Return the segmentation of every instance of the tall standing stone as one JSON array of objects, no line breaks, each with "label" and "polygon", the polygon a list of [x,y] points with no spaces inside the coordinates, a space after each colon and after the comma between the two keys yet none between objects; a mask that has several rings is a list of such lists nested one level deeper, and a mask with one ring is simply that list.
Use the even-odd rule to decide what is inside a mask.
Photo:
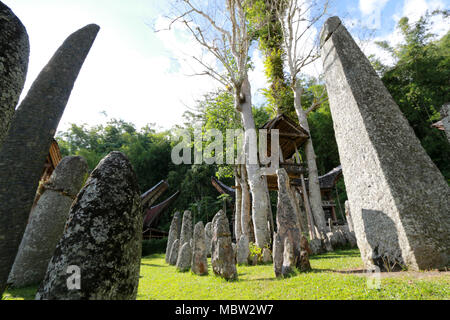
[{"label": "tall standing stone", "polygon": [[185,211],[183,215],[181,231],[180,238],[179,251],[179,255],[180,253],[182,248],[185,243],[191,244],[190,243],[192,239],[193,232],[192,217],[192,213],[189,211]]},{"label": "tall standing stone", "polygon": [[[276,221],[277,221],[277,231],[285,250],[289,250],[289,255],[284,255],[284,259],[288,257],[293,260],[282,264],[294,267],[299,267],[306,264],[300,260],[307,258],[308,254],[306,251],[302,256],[301,239],[302,236],[300,228],[300,223],[298,219],[296,200],[290,186],[290,182],[286,171],[284,168],[277,170],[279,192],[278,193],[278,201]],[[286,248],[286,241],[290,243]]]},{"label": "tall standing stone", "polygon": [[192,272],[198,275],[208,275],[208,266],[206,244],[205,237],[205,229],[202,222],[200,222],[195,225],[194,230],[193,240],[192,257],[192,261],[191,266]]},{"label": "tall standing stone", "polygon": [[181,230],[181,225],[182,221],[181,218],[181,214],[178,212],[176,212],[171,223],[170,229],[169,232],[167,245],[166,250],[165,259],[166,263],[169,263],[171,251],[173,244],[175,240],[179,239]]},{"label": "tall standing stone", "polygon": [[208,222],[205,227],[205,239],[207,251],[208,258],[209,257],[211,256],[212,236],[212,223],[210,222]]},{"label": "tall standing stone", "polygon": [[228,280],[234,280],[238,277],[232,243],[231,235],[228,218],[224,212],[221,209],[216,215],[212,221],[213,227],[212,250],[212,257],[211,261],[214,273]]},{"label": "tall standing stone", "polygon": [[359,247],[366,267],[371,268],[376,265],[382,268],[386,260],[391,264],[406,266],[412,270],[449,267],[450,262],[450,189],[442,175],[426,153],[408,122],[374,70],[369,61],[357,45],[338,17],[333,17],[327,20],[321,33],[321,47],[326,83],[344,177],[351,209],[351,214]]},{"label": "tall standing stone", "polygon": [[281,239],[280,235],[277,232],[275,235],[274,233],[273,248],[273,255],[274,271],[277,278],[281,277],[282,273],[283,259],[284,253],[284,244]]},{"label": "tall standing stone", "polygon": [[21,22],[7,6],[0,2],[0,95],[0,146],[8,129],[21,93],[24,87],[28,65],[29,54],[30,52],[28,35],[25,28]]},{"label": "tall standing stone", "polygon": [[191,266],[192,256],[192,248],[190,244],[190,242],[185,242],[183,246],[181,248],[179,252],[178,257],[176,264],[176,268],[180,271],[182,272],[186,272],[190,270]]},{"label": "tall standing stone", "polygon": [[353,222],[351,216],[350,205],[348,199],[345,203],[345,213],[348,226],[350,232],[354,232]]},{"label": "tall standing stone", "polygon": [[177,239],[173,242],[173,244],[171,248],[169,262],[170,265],[175,266],[177,262],[179,249],[180,245],[180,241],[181,240]]},{"label": "tall standing stone", "polygon": [[28,218],[49,149],[78,74],[99,30],[97,25],[88,25],[70,36],[58,50],[44,69],[40,73],[14,115],[8,132],[0,148],[0,214],[0,294],[2,293],[26,227]]},{"label": "tall standing stone", "polygon": [[248,265],[249,261],[250,252],[249,245],[249,241],[248,237],[244,234],[242,234],[237,244],[237,248],[236,259],[238,265]]},{"label": "tall standing stone", "polygon": [[15,287],[23,287],[38,284],[44,279],[49,262],[57,245],[63,234],[65,225],[69,214],[70,208],[76,196],[80,190],[85,180],[88,168],[86,160],[81,157],[75,156],[73,157],[65,157],[58,165],[45,186],[45,190],[31,214],[31,218],[28,224],[11,272],[9,276],[8,283]]},{"label": "tall standing stone", "polygon": [[[69,219],[63,236],[57,246],[52,259],[49,264],[45,278],[38,291],[36,299],[49,300],[127,300],[136,298],[138,285],[142,244],[142,237],[143,219],[139,189],[136,176],[128,159],[121,152],[112,152],[99,163],[78,195],[70,211]],[[81,282],[79,287],[68,288],[68,279],[75,266],[78,270]]]}]

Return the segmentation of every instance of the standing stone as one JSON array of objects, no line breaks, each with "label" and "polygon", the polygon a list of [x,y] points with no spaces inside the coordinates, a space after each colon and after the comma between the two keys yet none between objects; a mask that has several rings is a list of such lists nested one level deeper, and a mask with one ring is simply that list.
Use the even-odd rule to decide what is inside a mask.
[{"label": "standing stone", "polygon": [[[298,220],[298,214],[296,214],[296,210],[295,199],[292,193],[288,176],[285,169],[277,169],[279,193],[278,191],[278,197],[277,218],[276,216],[278,235],[284,245],[284,250],[291,250],[292,252],[292,256],[290,256],[291,252],[289,251],[289,255],[284,255],[284,259],[288,256],[293,260],[282,264],[284,265],[293,266],[293,267],[301,265],[300,257],[301,257],[301,236],[300,224]],[[291,245],[286,249],[286,241]]]},{"label": "standing stone", "polygon": [[173,244],[171,250],[169,261],[169,264],[173,266],[175,266],[177,262],[179,249],[180,244],[180,240],[178,239],[176,239]]},{"label": "standing stone", "polygon": [[0,2],[0,95],[0,146],[8,129],[21,93],[24,87],[28,65],[29,54],[30,52],[28,35],[25,28],[21,22],[7,6]]},{"label": "standing stone", "polygon": [[88,166],[86,161],[81,157],[76,156],[72,157],[65,157],[58,165],[45,186],[45,190],[31,214],[31,219],[27,227],[23,238],[11,272],[9,276],[8,283],[15,287],[23,287],[38,284],[44,279],[49,262],[57,245],[63,234],[65,225],[74,199],[80,190],[87,174]]},{"label": "standing stone", "polygon": [[350,207],[350,205],[348,199],[345,203],[345,211],[348,227],[350,232],[354,232],[353,222],[352,221]]},{"label": "standing stone", "polygon": [[[117,152],[112,152],[99,163],[78,195],[70,211],[69,219],[63,236],[59,242],[47,270],[46,276],[38,291],[36,299],[41,300],[127,300],[136,298],[138,285],[142,244],[142,237],[143,219],[140,195],[136,176],[129,161],[124,154]],[[79,269],[81,285],[79,290],[68,290],[68,272],[73,274],[73,266]]]},{"label": "standing stone", "polygon": [[309,243],[311,251],[311,255],[317,255],[324,252],[323,251],[322,244],[320,239],[312,239]]},{"label": "standing stone", "polygon": [[262,253],[262,262],[265,264],[272,263],[272,254],[268,248],[263,248]]},{"label": "standing stone", "polygon": [[191,267],[192,253],[192,249],[190,243],[191,242],[185,242],[180,251],[178,255],[178,258],[176,264],[176,268],[181,272],[185,272],[189,271]]},{"label": "standing stone", "polygon": [[195,225],[194,230],[192,261],[191,266],[192,270],[195,274],[202,275],[208,275],[208,266],[206,244],[205,237],[205,229],[202,222],[200,222]]},{"label": "standing stone", "polygon": [[181,222],[182,222],[181,218],[181,214],[178,212],[176,212],[171,223],[169,232],[167,245],[166,250],[165,259],[166,263],[169,263],[171,251],[173,244],[175,240],[179,239],[181,230]]},{"label": "standing stone", "polygon": [[71,35],[58,50],[47,65],[41,72],[12,118],[9,130],[0,148],[0,215],[0,294],[2,293],[22,239],[48,152],[78,74],[99,30],[97,25],[89,25]]},{"label": "standing stone", "polygon": [[185,243],[191,244],[192,237],[193,233],[192,218],[192,213],[189,211],[185,211],[183,217],[181,231],[180,237],[179,252],[178,254],[180,254],[182,248]]},{"label": "standing stone", "polygon": [[383,269],[384,261],[413,270],[450,267],[450,188],[442,175],[424,150],[411,127],[368,60],[337,17],[333,17],[327,20],[321,33],[321,44],[326,83],[341,162],[351,210],[351,214],[362,258],[367,268],[372,268],[376,265]]},{"label": "standing stone", "polygon": [[205,240],[206,244],[207,252],[208,257],[211,257],[211,253],[212,237],[212,223],[210,222],[208,222],[205,227]]},{"label": "standing stone", "polygon": [[296,258],[294,254],[294,249],[290,241],[289,242],[289,238],[285,238],[284,245],[283,259],[282,270],[281,272],[283,277],[289,276],[293,271],[294,266],[295,268],[296,262]]},{"label": "standing stone", "polygon": [[212,221],[213,227],[212,250],[212,257],[211,261],[214,273],[228,280],[234,280],[238,278],[237,272],[232,244],[230,228],[229,227],[229,222],[224,212],[221,209],[216,215]]},{"label": "standing stone", "polygon": [[248,237],[244,234],[242,234],[237,245],[237,249],[236,260],[238,265],[247,265],[249,262],[250,251],[249,246],[249,241]]},{"label": "standing stone", "polygon": [[273,255],[274,271],[277,278],[281,277],[282,273],[283,259],[284,249],[284,245],[279,234],[275,233],[274,236],[273,251]]}]

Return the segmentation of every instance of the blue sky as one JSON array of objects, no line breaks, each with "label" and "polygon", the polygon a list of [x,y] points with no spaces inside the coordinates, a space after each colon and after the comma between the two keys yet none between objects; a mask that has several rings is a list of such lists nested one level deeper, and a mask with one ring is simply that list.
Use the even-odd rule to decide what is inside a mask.
[{"label": "blue sky", "polygon": [[[188,57],[202,52],[187,34],[178,29],[168,32],[153,32],[152,25],[158,25],[165,20],[161,14],[170,12],[170,0],[1,0],[13,10],[26,26],[30,39],[31,51],[28,75],[24,95],[37,75],[60,45],[69,34],[89,23],[97,23],[101,30],[77,81],[59,128],[64,131],[70,123],[94,125],[108,120],[101,112],[105,110],[109,118],[119,118],[133,123],[139,128],[149,123],[156,123],[157,127],[167,129],[182,122],[182,113],[194,104],[196,99],[219,85],[207,77],[195,77],[189,76],[196,67]],[[414,21],[427,10],[439,8],[450,8],[450,0],[334,0],[330,13],[339,15],[352,33],[358,33],[352,26],[363,24],[376,29],[376,40],[386,40],[396,43],[401,40],[394,26],[400,17],[407,16]],[[261,54],[254,50],[252,57],[255,69],[250,75],[255,103],[260,104],[264,102],[259,90],[266,86]],[[389,63],[389,58],[372,43],[366,43],[362,49],[367,53],[375,53]],[[440,35],[448,31],[450,27],[441,20],[436,20],[433,31]],[[310,68],[309,73],[320,73],[320,62]]]}]

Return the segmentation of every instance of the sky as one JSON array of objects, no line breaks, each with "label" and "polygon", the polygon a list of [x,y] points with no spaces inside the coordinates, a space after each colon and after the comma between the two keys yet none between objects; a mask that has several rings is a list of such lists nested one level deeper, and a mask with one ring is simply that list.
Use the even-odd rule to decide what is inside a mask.
[{"label": "sky", "polygon": [[[62,131],[70,127],[70,123],[92,125],[103,124],[110,118],[121,119],[134,124],[138,129],[148,124],[154,124],[156,129],[165,130],[183,122],[182,115],[189,108],[195,107],[195,101],[221,85],[206,76],[193,76],[198,67],[190,57],[201,55],[201,50],[189,35],[180,28],[174,28],[170,31],[155,32],[155,28],[166,23],[165,15],[172,11],[169,0],[3,0],[21,20],[27,29],[30,40],[31,51],[28,72],[23,97],[39,73],[65,39],[73,32],[90,23],[97,23],[101,29],[80,73],[58,129]],[[361,37],[360,24],[376,31],[372,42],[364,43],[363,48],[366,54],[375,54],[387,63],[392,63],[392,58],[373,44],[374,40],[387,40],[394,44],[402,40],[395,26],[401,17],[406,16],[415,21],[428,10],[450,9],[450,0],[334,0],[329,12],[339,16],[355,37]],[[263,59],[259,50],[252,50],[251,57],[255,68],[250,73],[254,104],[259,105],[265,104],[260,90],[268,86],[263,71]],[[438,35],[444,35],[450,28],[440,19],[436,19],[432,31]],[[306,69],[307,74],[316,75],[321,73],[320,61]]]}]

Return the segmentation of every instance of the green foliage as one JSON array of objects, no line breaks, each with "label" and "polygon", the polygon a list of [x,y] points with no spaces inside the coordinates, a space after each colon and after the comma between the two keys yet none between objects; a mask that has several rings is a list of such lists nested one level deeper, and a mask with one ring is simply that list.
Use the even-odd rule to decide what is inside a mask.
[{"label": "green foliage", "polygon": [[443,13],[437,12],[423,16],[417,23],[410,24],[408,18],[402,18],[399,22],[398,27],[404,39],[403,43],[393,48],[387,43],[379,43],[380,47],[392,54],[397,63],[392,67],[384,66],[379,61],[375,61],[384,83],[406,117],[426,151],[450,183],[450,146],[443,132],[431,127],[432,123],[440,119],[439,111],[444,103],[450,101],[449,78],[450,80],[450,31],[441,40],[435,40],[435,36],[430,31],[431,25],[430,18],[434,15]]},{"label": "green foliage", "polygon": [[164,238],[160,239],[156,239],[144,240],[142,244],[142,255],[143,257],[155,254],[165,253],[168,239],[167,238]]}]

